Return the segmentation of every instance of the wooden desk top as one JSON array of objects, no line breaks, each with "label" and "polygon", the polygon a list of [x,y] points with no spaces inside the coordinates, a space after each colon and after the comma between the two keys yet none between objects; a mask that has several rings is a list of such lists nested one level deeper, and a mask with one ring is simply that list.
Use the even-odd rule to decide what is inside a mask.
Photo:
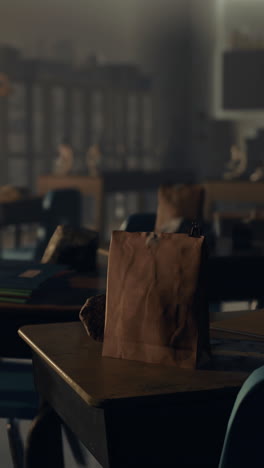
[{"label": "wooden desk top", "polygon": [[52,174],[48,174],[42,175],[37,178],[37,193],[43,195],[49,190],[65,188],[77,188],[84,194],[89,194],[98,191],[104,190],[105,192],[128,191],[136,191],[157,190],[160,184],[169,181],[174,181],[174,183],[181,183],[184,181],[189,182],[193,180],[193,175],[188,171],[183,172],[173,169],[162,169],[164,170],[146,171],[139,170],[113,171],[103,172],[100,176],[94,177],[88,175],[78,174],[72,174],[64,176],[60,176]]},{"label": "wooden desk top", "polygon": [[221,320],[211,323],[211,330],[220,331],[225,332],[225,337],[229,334],[243,335],[244,338],[251,339],[258,339],[263,341],[264,335],[264,309],[258,309],[260,310],[250,311],[247,313],[243,313],[242,316],[229,318],[227,313],[225,318]]},{"label": "wooden desk top", "polygon": [[33,352],[40,356],[84,401],[90,405],[100,407],[110,403],[114,404],[123,400],[146,397],[163,397],[172,394],[178,397],[188,394],[198,394],[202,391],[240,388],[248,374],[243,372],[232,372],[176,369],[175,367],[145,364],[139,362],[101,357],[102,345],[87,336],[81,323],[63,323],[59,324],[29,325],[21,328],[18,335],[32,348]]},{"label": "wooden desk top", "polygon": [[214,203],[219,201],[223,202],[240,203],[250,203],[258,205],[264,205],[264,186],[263,182],[259,182],[253,183],[246,180],[242,180],[226,181],[220,180],[222,181],[208,181],[203,184],[206,192],[205,200],[204,213],[205,219],[210,220],[214,209]]}]

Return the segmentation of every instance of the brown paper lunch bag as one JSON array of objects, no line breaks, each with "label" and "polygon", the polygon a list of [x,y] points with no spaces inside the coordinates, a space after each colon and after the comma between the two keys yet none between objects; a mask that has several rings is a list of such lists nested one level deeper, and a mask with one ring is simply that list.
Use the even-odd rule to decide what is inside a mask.
[{"label": "brown paper lunch bag", "polygon": [[109,256],[107,282],[106,311],[103,350],[103,356],[107,356],[176,366],[184,368],[195,368],[210,355],[209,342],[209,323],[208,306],[206,298],[205,271],[205,262],[206,254],[204,246],[204,237],[192,237],[187,234],[179,234],[163,233],[159,234],[149,233],[113,231]]},{"label": "brown paper lunch bag", "polygon": [[159,187],[158,194],[158,202],[156,222],[154,230],[158,232],[166,231],[167,226],[171,224],[173,220],[187,219],[189,220],[202,219],[204,199],[204,189],[201,185],[189,184],[184,185],[164,184]]}]

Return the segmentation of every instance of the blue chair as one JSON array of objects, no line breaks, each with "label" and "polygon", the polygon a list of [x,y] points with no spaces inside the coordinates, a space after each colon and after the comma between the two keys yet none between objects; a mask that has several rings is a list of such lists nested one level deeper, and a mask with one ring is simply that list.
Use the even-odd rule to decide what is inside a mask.
[{"label": "blue chair", "polygon": [[32,364],[30,360],[25,361],[5,359],[0,359],[0,418],[7,419],[7,428],[8,438],[11,456],[14,468],[24,468],[24,451],[23,444],[19,428],[19,420],[31,420],[36,416],[38,405],[38,398],[35,390],[32,369]]},{"label": "blue chair", "polygon": [[244,383],[238,394],[231,413],[228,424],[223,447],[220,461],[219,468],[238,468],[245,467],[249,468],[264,467],[264,452],[263,448],[264,434],[263,426],[264,420],[264,365],[253,372]]}]

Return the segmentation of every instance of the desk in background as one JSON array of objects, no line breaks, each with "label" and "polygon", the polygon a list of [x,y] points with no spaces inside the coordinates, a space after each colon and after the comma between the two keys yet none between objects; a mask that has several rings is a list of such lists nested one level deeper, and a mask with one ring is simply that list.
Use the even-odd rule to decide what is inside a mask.
[{"label": "desk in background", "polygon": [[232,215],[239,218],[245,217],[250,215],[250,213],[254,207],[264,210],[264,182],[254,182],[239,180],[236,181],[210,181],[203,183],[205,190],[204,218],[208,221],[212,220],[213,213],[217,210],[217,205],[224,204],[224,207],[221,211],[225,212],[228,205],[231,207]]},{"label": "desk in background", "polygon": [[[96,227],[100,227],[102,222],[103,213],[102,209],[105,195],[111,192],[125,192],[132,191],[141,193],[145,191],[153,191],[157,190],[160,184],[170,181],[176,183],[189,183],[194,181],[194,177],[192,173],[187,172],[186,173],[168,169],[154,172],[132,171],[105,172],[99,177],[94,177],[82,175],[57,176],[51,174],[39,176],[36,183],[37,195],[44,195],[50,190],[66,188],[75,188],[85,195],[90,195],[96,199]],[[206,220],[211,220],[217,202],[221,202],[230,203],[232,207],[236,204],[250,204],[264,207],[264,182],[259,182],[255,183],[248,181],[209,181],[202,183],[205,189],[205,195],[204,216]],[[142,204],[142,200],[140,198],[139,209],[146,209]]]},{"label": "desk in background", "polygon": [[[0,315],[1,319],[0,336],[0,356],[6,357],[25,358],[30,357],[29,349],[18,336],[17,331],[22,325],[54,322],[79,321],[79,313],[82,306],[88,297],[104,292],[106,288],[106,276],[107,258],[98,251],[97,262],[98,266],[96,272],[81,274],[70,272],[58,277],[49,279],[42,284],[35,290],[27,303],[21,304],[0,302]],[[15,264],[19,263],[27,269],[30,269],[31,262],[16,262]],[[0,262],[0,267],[6,263],[13,263],[11,262]]]},{"label": "desk in background", "polygon": [[248,312],[248,311],[230,313],[226,313],[218,314],[218,320],[211,323],[211,331],[220,332],[226,336],[226,337],[230,337],[238,335],[242,335],[244,339],[263,340],[264,334],[264,309],[259,309],[257,310]]}]

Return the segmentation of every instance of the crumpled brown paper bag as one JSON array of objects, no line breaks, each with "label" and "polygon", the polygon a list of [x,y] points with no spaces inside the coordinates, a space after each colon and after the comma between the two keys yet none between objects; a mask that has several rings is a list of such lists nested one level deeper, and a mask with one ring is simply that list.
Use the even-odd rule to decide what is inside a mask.
[{"label": "crumpled brown paper bag", "polygon": [[112,235],[109,258],[107,281],[106,314],[103,349],[103,356],[107,356],[189,368],[195,368],[204,358],[209,356],[209,322],[208,307],[206,298],[204,237],[191,237],[187,234],[149,233],[131,233],[119,231],[115,231]]}]

